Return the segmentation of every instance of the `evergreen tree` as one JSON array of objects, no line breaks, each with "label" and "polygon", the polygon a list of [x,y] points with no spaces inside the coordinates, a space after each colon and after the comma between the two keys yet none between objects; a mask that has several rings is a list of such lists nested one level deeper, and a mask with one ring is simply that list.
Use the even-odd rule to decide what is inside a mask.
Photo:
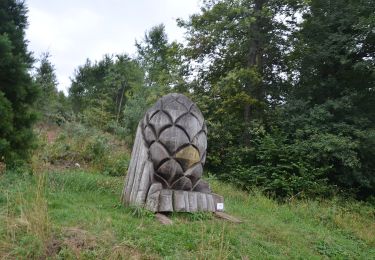
[{"label": "evergreen tree", "polygon": [[27,11],[24,2],[12,0],[4,0],[0,2],[0,108],[1,119],[0,122],[0,160],[3,160],[10,165],[14,165],[18,160],[27,158],[34,139],[32,125],[36,121],[36,116],[32,109],[35,100],[37,96],[37,91],[28,72],[32,65],[33,61],[30,52],[27,51],[27,43],[25,39],[25,29],[27,25]]},{"label": "evergreen tree", "polygon": [[58,95],[57,84],[58,84],[55,72],[55,69],[51,62],[49,61],[50,55],[49,53],[44,53],[41,55],[39,67],[36,68],[36,73],[34,77],[34,83],[38,86],[40,90],[40,94],[37,102],[36,103],[37,108],[41,113],[44,119],[50,121],[55,120],[58,112]]}]

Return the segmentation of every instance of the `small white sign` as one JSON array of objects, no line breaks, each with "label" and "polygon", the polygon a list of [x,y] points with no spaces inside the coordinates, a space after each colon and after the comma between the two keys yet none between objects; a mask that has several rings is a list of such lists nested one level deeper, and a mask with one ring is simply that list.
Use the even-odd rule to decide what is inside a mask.
[{"label": "small white sign", "polygon": [[217,210],[221,211],[224,210],[224,203],[217,203],[217,208],[216,206]]}]

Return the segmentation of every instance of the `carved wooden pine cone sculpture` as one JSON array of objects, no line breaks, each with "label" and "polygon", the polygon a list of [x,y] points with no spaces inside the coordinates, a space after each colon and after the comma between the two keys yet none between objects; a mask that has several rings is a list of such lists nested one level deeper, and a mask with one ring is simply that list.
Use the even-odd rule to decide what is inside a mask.
[{"label": "carved wooden pine cone sculpture", "polygon": [[149,150],[149,159],[153,162],[153,166],[155,171],[154,177],[156,181],[160,182],[164,188],[178,190],[197,191],[206,193],[210,193],[209,185],[205,181],[201,180],[206,155],[207,143],[207,130],[202,113],[194,103],[184,95],[174,93],[165,96],[158,100],[156,104],[146,112],[145,116],[142,122],[142,133]]}]

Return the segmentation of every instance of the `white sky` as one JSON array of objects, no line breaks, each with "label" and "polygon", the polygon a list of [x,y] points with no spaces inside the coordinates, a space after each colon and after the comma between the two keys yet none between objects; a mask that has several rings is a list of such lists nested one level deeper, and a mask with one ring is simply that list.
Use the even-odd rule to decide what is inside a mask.
[{"label": "white sky", "polygon": [[84,64],[86,59],[95,60],[101,59],[104,54],[127,53],[131,55],[135,53],[135,39],[139,40],[143,38],[145,31],[158,24],[164,23],[169,40],[183,41],[183,30],[176,26],[176,18],[187,19],[190,15],[199,11],[200,0],[101,0],[27,0],[26,4],[29,10],[28,17],[29,26],[26,32],[26,37],[29,41],[29,50],[33,52],[35,58],[39,58],[41,53],[48,51],[51,55],[51,61],[55,66],[57,76],[59,83],[58,89],[66,92],[70,85],[70,77],[73,77],[74,70],[80,65]]}]

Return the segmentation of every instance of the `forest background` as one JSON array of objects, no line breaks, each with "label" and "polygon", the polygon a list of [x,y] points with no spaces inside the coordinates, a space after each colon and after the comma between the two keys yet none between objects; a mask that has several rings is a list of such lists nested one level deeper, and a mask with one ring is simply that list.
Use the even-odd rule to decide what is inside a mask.
[{"label": "forest background", "polygon": [[145,33],[144,39],[136,43],[137,52],[135,58],[125,54],[107,54],[97,62],[89,59],[75,70],[68,96],[58,92],[55,71],[47,52],[37,61],[27,49],[24,33],[27,23],[27,10],[24,3],[15,1],[3,1],[1,11],[1,53],[0,96],[1,116],[0,149],[2,162],[11,168],[30,158],[34,142],[32,125],[38,120],[62,125],[68,122],[75,122],[117,135],[131,147],[136,127],[145,110],[162,95],[171,92],[184,93],[197,103],[206,118],[209,130],[207,167],[211,173],[223,180],[231,182],[246,190],[258,187],[266,193],[281,198],[294,195],[305,196],[328,196],[334,193],[350,194],[361,199],[370,198],[375,192],[374,158],[375,154],[374,42],[374,1],[358,1],[338,0],[332,1],[264,0],[228,1],[203,1],[200,13],[192,15],[188,20],[178,20],[178,25],[186,30],[186,44],[169,42],[163,25],[157,25]]}]

